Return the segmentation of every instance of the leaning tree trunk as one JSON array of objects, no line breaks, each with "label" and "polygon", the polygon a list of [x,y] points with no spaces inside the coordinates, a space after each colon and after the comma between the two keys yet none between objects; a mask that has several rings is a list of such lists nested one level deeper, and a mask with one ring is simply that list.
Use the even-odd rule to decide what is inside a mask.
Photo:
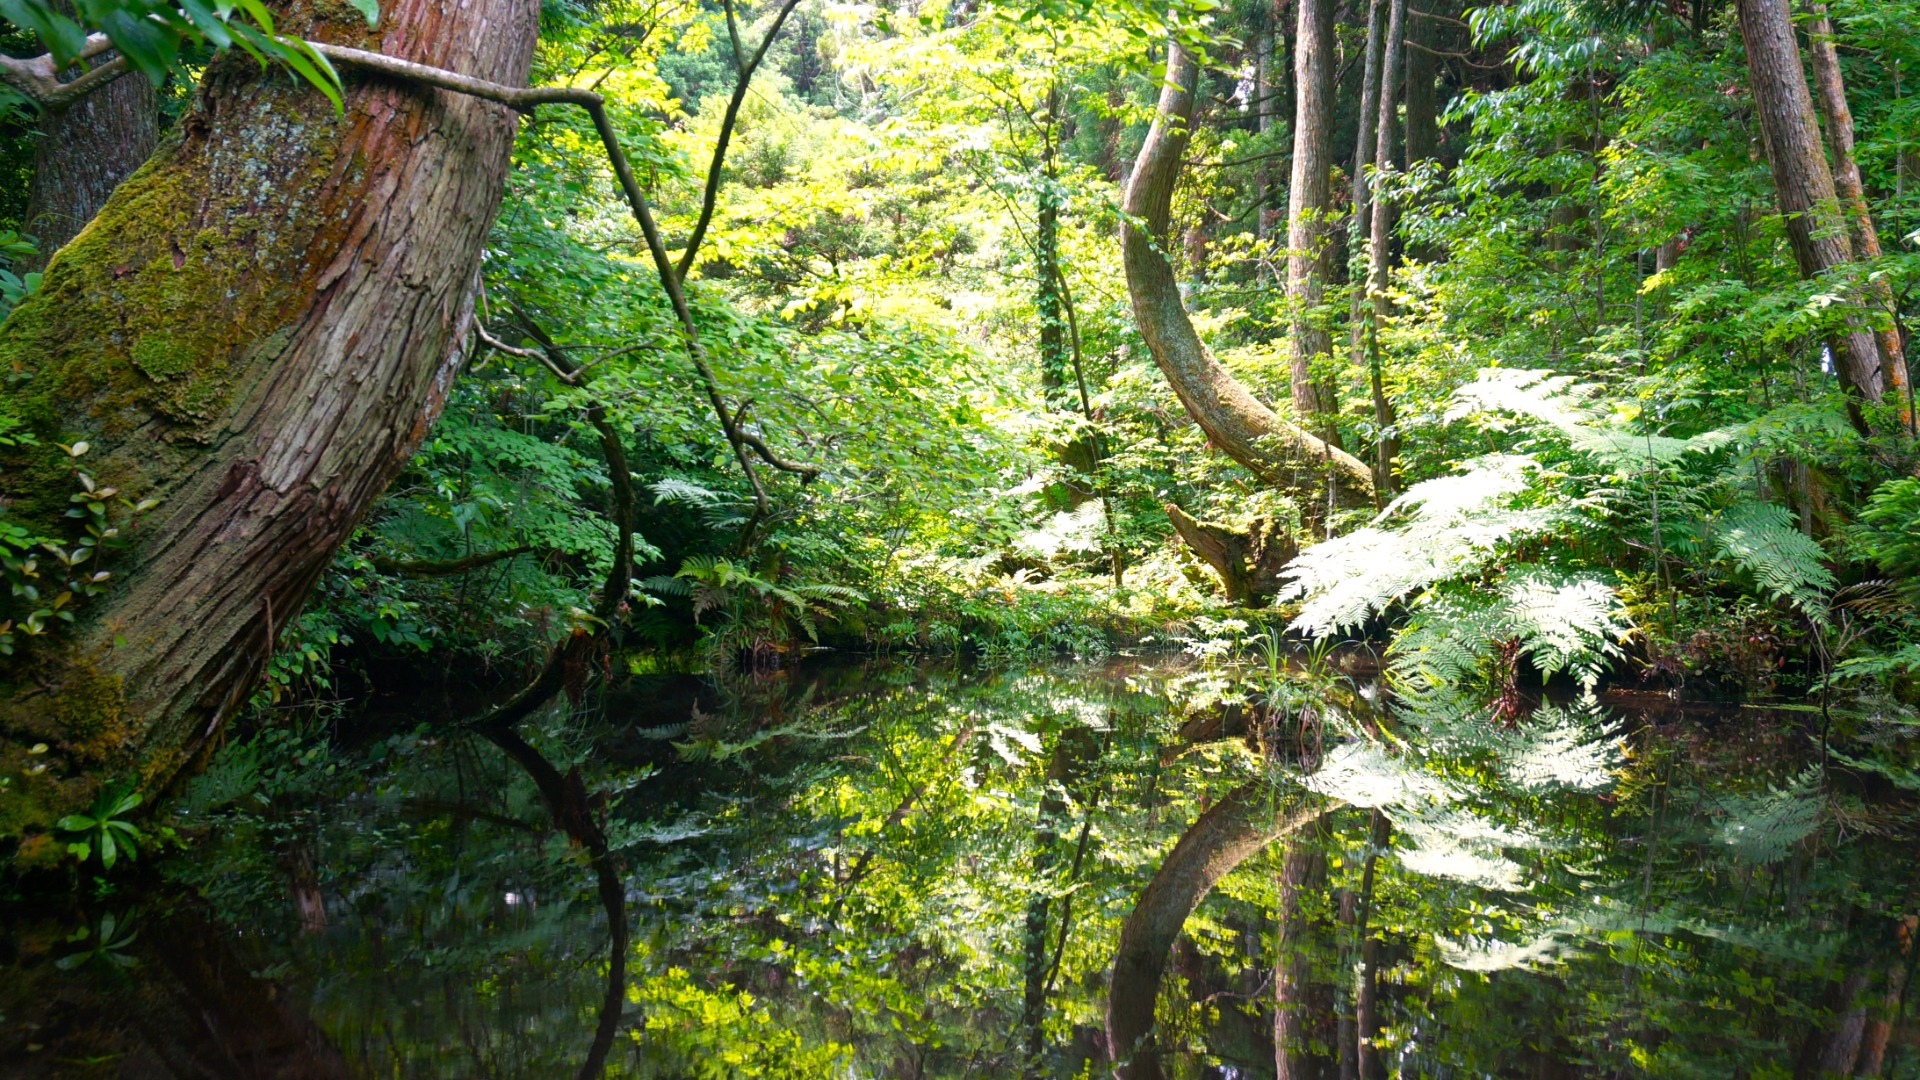
[{"label": "leaning tree trunk", "polygon": [[1154,1028],[1156,1002],[1168,955],[1193,910],[1220,879],[1277,837],[1293,832],[1327,812],[1326,802],[1316,799],[1275,808],[1271,789],[1262,781],[1240,786],[1206,812],[1183,834],[1142,892],[1122,924],[1110,977],[1107,1022],[1108,1047],[1118,1080],[1159,1080],[1163,1076]]},{"label": "leaning tree trunk", "polygon": [[1372,501],[1372,482],[1367,467],[1355,458],[1274,414],[1218,363],[1203,346],[1185,310],[1173,271],[1157,242],[1166,235],[1173,191],[1189,133],[1197,68],[1191,56],[1177,44],[1169,44],[1166,76],[1154,118],[1124,193],[1123,258],[1135,319],[1152,355],[1183,405],[1213,443],[1263,482],[1310,500],[1319,498],[1329,477],[1336,502],[1351,507]]},{"label": "leaning tree trunk", "polygon": [[127,73],[65,108],[45,111],[36,121],[41,133],[35,144],[35,163],[23,230],[37,239],[38,255],[24,264],[25,269],[42,269],[51,255],[75,236],[106,203],[113,190],[151,156],[156,143],[158,108],[154,86],[142,75]]},{"label": "leaning tree trunk", "polygon": [[1333,39],[1331,0],[1299,0],[1295,52],[1296,99],[1288,215],[1288,258],[1287,295],[1292,321],[1290,341],[1290,388],[1294,411],[1304,421],[1311,416],[1325,439],[1337,446],[1337,430],[1333,418],[1339,409],[1332,387],[1323,380],[1316,383],[1314,367],[1327,361],[1332,339],[1320,307],[1324,296],[1328,214],[1330,205]]},{"label": "leaning tree trunk", "polygon": [[[0,835],[43,825],[110,775],[158,788],[190,767],[248,695],[280,629],[294,618],[314,581],[437,416],[469,335],[480,254],[498,206],[516,124],[512,110],[471,97],[349,72],[344,113],[285,75],[230,55],[210,67],[192,107],[159,153],[118,189],[94,221],[53,259],[43,287],[0,325],[0,364],[26,375],[8,405],[41,443],[12,451],[0,487],[16,515],[54,531],[78,479],[58,443],[89,442],[77,468],[132,499],[158,499],[157,509],[122,524],[132,546],[107,560],[111,589],[82,606],[77,624],[31,642],[0,685],[0,771],[22,776],[27,744],[49,742],[55,767],[0,794]],[[511,85],[525,83],[536,32],[537,0],[392,0],[373,33],[354,14],[288,29]]]},{"label": "leaning tree trunk", "polygon": [[[1825,155],[1786,0],[1737,0],[1740,28],[1746,51],[1752,92],[1765,151],[1774,178],[1777,197],[1798,266],[1804,277],[1813,278],[1851,261],[1845,224]],[[1886,382],[1873,335],[1856,320],[1833,346],[1835,362],[1848,387],[1869,403],[1881,400]]]},{"label": "leaning tree trunk", "polygon": [[[1854,149],[1853,120],[1839,63],[1832,22],[1823,3],[1815,1],[1806,5],[1812,17],[1807,26],[1809,48],[1820,110],[1824,115],[1836,194],[1841,201],[1848,224],[1852,254],[1856,260],[1877,260],[1883,253],[1866,199]],[[1909,374],[1898,329],[1889,321],[1875,332],[1875,341],[1884,376],[1902,425],[1912,431],[1911,391]],[[1871,282],[1867,291],[1874,304],[1890,315],[1893,305],[1891,290],[1885,279]]]}]

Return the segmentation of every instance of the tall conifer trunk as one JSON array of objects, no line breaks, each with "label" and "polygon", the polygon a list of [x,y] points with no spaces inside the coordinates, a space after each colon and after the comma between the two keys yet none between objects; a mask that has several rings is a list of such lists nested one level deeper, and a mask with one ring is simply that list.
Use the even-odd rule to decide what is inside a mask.
[{"label": "tall conifer trunk", "polygon": [[1324,296],[1327,220],[1330,196],[1333,43],[1331,0],[1299,0],[1294,70],[1296,93],[1291,180],[1289,192],[1287,296],[1292,313],[1290,345],[1291,402],[1302,422],[1314,424],[1322,438],[1337,446],[1337,433],[1331,414],[1338,412],[1334,394],[1324,378],[1316,382],[1314,364],[1324,363],[1330,350],[1330,334],[1318,309]]},{"label": "tall conifer trunk", "polygon": [[[77,464],[99,482],[158,505],[127,531],[131,547],[107,560],[111,589],[82,607],[77,624],[33,641],[0,677],[0,770],[18,776],[27,745],[49,742],[54,767],[0,794],[0,835],[42,827],[108,776],[125,775],[150,788],[166,784],[199,757],[247,697],[264,663],[324,567],[436,418],[470,333],[479,257],[498,206],[516,124],[512,110],[468,96],[348,72],[344,113],[284,74],[232,55],[210,66],[192,106],[158,154],[117,190],[92,224],[53,259],[43,288],[0,325],[0,365],[25,374],[8,408],[41,443],[9,452],[0,484],[16,515],[55,531],[77,481],[60,443],[89,442]],[[525,84],[536,32],[537,0],[392,0],[372,33],[356,13],[281,28],[515,86]]]},{"label": "tall conifer trunk", "polygon": [[[1811,16],[1806,27],[1818,103],[1825,122],[1835,188],[1847,220],[1853,258],[1864,261],[1881,258],[1882,251],[1864,190],[1854,150],[1853,120],[1845,89],[1833,27],[1824,3],[1814,1],[1806,5]],[[1898,330],[1890,323],[1875,331],[1875,340],[1881,366],[1902,424],[1913,430],[1909,374]],[[1882,279],[1869,284],[1868,295],[1884,314],[1892,309],[1891,287]]]},{"label": "tall conifer trunk", "polygon": [[[1778,202],[1802,276],[1815,277],[1851,261],[1846,227],[1825,155],[1786,0],[1737,0],[1738,20],[1746,49],[1751,88],[1765,152],[1774,178]],[[1845,384],[1864,400],[1878,402],[1887,386],[1873,334],[1857,323],[1831,343],[1835,363]]]}]

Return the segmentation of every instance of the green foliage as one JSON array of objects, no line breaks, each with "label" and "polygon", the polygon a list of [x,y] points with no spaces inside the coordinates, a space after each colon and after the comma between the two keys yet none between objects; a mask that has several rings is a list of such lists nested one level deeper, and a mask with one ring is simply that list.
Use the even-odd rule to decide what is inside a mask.
[{"label": "green foliage", "polygon": [[143,797],[127,785],[103,786],[86,813],[65,816],[55,824],[59,830],[72,836],[66,847],[67,852],[83,863],[97,854],[102,869],[110,872],[123,855],[129,862],[135,859],[142,833],[126,816],[143,803]]},{"label": "green foliage", "polygon": [[[237,48],[261,64],[280,63],[327,96],[338,109],[341,105],[339,76],[325,59],[299,38],[276,33],[272,12],[259,0],[237,0],[210,3],[205,0],[72,0],[60,4],[44,0],[0,0],[0,16],[17,28],[31,32],[50,53],[55,70],[67,69],[83,52],[89,32],[103,32],[116,51],[157,86],[180,64],[182,47],[189,44],[221,50]],[[372,25],[378,17],[378,0],[347,0]]]},{"label": "green foliage", "polygon": [[1912,588],[1920,589],[1920,529],[1915,528],[1920,519],[1920,479],[1907,477],[1887,481],[1875,490],[1860,514],[1860,520],[1865,532],[1864,545],[1867,554],[1891,577],[1912,582]]}]

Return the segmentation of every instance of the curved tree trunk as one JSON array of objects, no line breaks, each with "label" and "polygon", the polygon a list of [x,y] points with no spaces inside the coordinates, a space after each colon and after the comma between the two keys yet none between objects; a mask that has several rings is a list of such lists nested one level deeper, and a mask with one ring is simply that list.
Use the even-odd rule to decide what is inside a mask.
[{"label": "curved tree trunk", "polygon": [[[1854,150],[1853,120],[1839,63],[1833,27],[1824,3],[1814,0],[1806,5],[1812,17],[1806,28],[1819,106],[1825,121],[1836,193],[1845,212],[1854,259],[1863,261],[1879,259],[1883,253],[1866,199]],[[1913,420],[1909,374],[1898,330],[1890,323],[1873,332],[1880,362],[1901,423],[1912,432]],[[1885,280],[1870,282],[1867,292],[1875,305],[1888,314],[1893,310],[1891,289]]]},{"label": "curved tree trunk", "polygon": [[1332,338],[1319,309],[1324,296],[1328,214],[1330,205],[1333,39],[1331,0],[1299,0],[1295,57],[1296,102],[1288,218],[1288,260],[1287,293],[1292,319],[1290,350],[1291,397],[1296,414],[1303,419],[1314,416],[1322,437],[1338,445],[1333,415],[1339,409],[1331,386],[1314,378],[1314,365],[1327,363]]},{"label": "curved tree trunk", "polygon": [[156,141],[158,109],[154,86],[143,76],[132,74],[120,76],[66,108],[46,111],[37,121],[41,134],[36,142],[34,173],[25,216],[25,231],[36,238],[39,253],[22,268],[39,269],[93,218],[116,188],[152,154]]},{"label": "curved tree trunk", "polygon": [[1212,442],[1263,482],[1318,502],[1330,473],[1336,502],[1348,506],[1364,505],[1372,501],[1372,481],[1365,464],[1271,412],[1205,350],[1184,308],[1172,268],[1155,242],[1167,232],[1172,195],[1188,136],[1197,70],[1192,58],[1177,44],[1169,44],[1166,78],[1153,124],[1140,151],[1123,198],[1122,246],[1130,296],[1138,325],[1152,355],[1178,397]]},{"label": "curved tree trunk", "polygon": [[[0,490],[31,523],[55,531],[76,481],[57,442],[88,441],[81,469],[127,496],[159,502],[129,533],[131,548],[105,561],[113,588],[82,607],[78,624],[32,642],[0,700],[0,768],[15,774],[24,743],[52,743],[58,767],[0,797],[0,834],[46,823],[107,775],[132,773],[143,786],[162,786],[191,764],[247,696],[281,628],[294,617],[317,576],[437,416],[470,332],[479,256],[498,207],[516,123],[512,110],[468,96],[349,72],[345,111],[338,115],[318,93],[235,55],[210,67],[193,106],[159,154],[118,189],[96,220],[53,259],[44,286],[0,325],[0,363],[28,374],[10,407],[42,444],[12,453]],[[288,29],[515,86],[525,83],[536,32],[537,0],[392,0],[374,33],[355,15]]]},{"label": "curved tree trunk", "polygon": [[[1811,279],[1851,260],[1845,224],[1825,155],[1786,0],[1737,0],[1738,18],[1747,56],[1751,88],[1764,146],[1790,241],[1802,275]],[[1834,360],[1847,386],[1863,399],[1876,403],[1883,395],[1886,383],[1873,334],[1856,323],[1833,344]]]},{"label": "curved tree trunk", "polygon": [[1193,910],[1220,879],[1275,838],[1292,832],[1325,814],[1328,806],[1318,799],[1275,808],[1269,786],[1256,781],[1236,789],[1205,813],[1185,832],[1144,889],[1122,925],[1111,974],[1107,1021],[1108,1047],[1118,1080],[1158,1080],[1163,1075],[1153,1032],[1157,997],[1168,955]]}]

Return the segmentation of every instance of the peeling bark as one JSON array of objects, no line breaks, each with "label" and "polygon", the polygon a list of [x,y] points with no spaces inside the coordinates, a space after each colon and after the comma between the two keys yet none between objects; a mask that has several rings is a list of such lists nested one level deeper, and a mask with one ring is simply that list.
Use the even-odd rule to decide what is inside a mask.
[{"label": "peeling bark", "polygon": [[[44,286],[0,325],[0,362],[27,374],[12,406],[43,444],[6,460],[0,491],[26,517],[54,530],[73,484],[56,442],[89,441],[84,467],[101,482],[160,505],[131,534],[134,546],[108,563],[117,586],[85,608],[78,625],[27,650],[36,681],[3,684],[0,763],[10,769],[23,741],[54,744],[66,783],[8,789],[0,834],[46,823],[108,773],[133,773],[146,788],[164,786],[193,762],[245,700],[280,628],[292,619],[328,561],[436,418],[470,335],[479,256],[499,203],[516,121],[512,109],[456,93],[349,70],[345,112],[338,115],[318,92],[233,55],[210,67],[190,111],[158,154],[117,190],[95,221],[53,259]],[[534,0],[394,0],[371,33],[356,13],[288,29],[499,82],[524,85],[538,21]]]},{"label": "peeling bark", "polygon": [[1372,501],[1372,479],[1365,464],[1273,413],[1218,363],[1205,348],[1183,306],[1173,271],[1157,242],[1166,235],[1173,191],[1189,132],[1197,70],[1193,59],[1177,44],[1169,44],[1167,71],[1154,121],[1140,152],[1123,198],[1122,247],[1130,297],[1138,325],[1152,355],[1178,397],[1213,444],[1266,483],[1317,504],[1330,478],[1336,504],[1359,507]]},{"label": "peeling bark", "polygon": [[1275,807],[1271,789],[1257,781],[1236,789],[1205,813],[1181,837],[1142,892],[1123,923],[1112,968],[1107,1016],[1108,1049],[1118,1080],[1159,1080],[1163,1075],[1154,1034],[1155,1006],[1168,955],[1193,910],[1220,879],[1277,837],[1291,833],[1325,813],[1328,805],[1317,799]]}]

